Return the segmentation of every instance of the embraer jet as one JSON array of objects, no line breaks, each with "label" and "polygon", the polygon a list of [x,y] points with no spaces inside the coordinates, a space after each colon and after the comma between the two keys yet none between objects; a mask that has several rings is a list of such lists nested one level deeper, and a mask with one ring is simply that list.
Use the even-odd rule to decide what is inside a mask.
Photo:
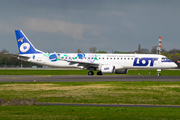
[{"label": "embraer jet", "polygon": [[51,53],[46,53],[35,48],[25,35],[21,30],[15,30],[15,32],[17,40],[19,55],[15,55],[18,59],[38,64],[53,67],[75,67],[77,68],[89,70],[88,75],[94,75],[94,71],[98,71],[96,75],[101,75],[104,73],[127,74],[129,68],[130,69],[157,69],[158,73],[158,76],[162,75],[160,73],[161,69],[167,69],[176,68],[177,66],[174,62],[170,60],[166,57],[162,55],[152,54],[99,54],[79,53],[55,53],[57,52]]}]

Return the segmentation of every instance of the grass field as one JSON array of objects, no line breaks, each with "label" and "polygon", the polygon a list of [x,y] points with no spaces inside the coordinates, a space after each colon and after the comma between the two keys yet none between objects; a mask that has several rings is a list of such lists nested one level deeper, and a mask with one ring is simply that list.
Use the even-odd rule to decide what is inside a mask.
[{"label": "grass field", "polygon": [[[134,82],[104,82],[45,82],[47,83],[41,82],[17,83],[11,82],[12,83],[0,82],[0,99],[6,99],[10,102],[10,99],[38,99],[39,102],[58,103],[78,103],[119,104],[142,104],[165,105],[180,105],[180,82],[154,82],[150,81]],[[159,120],[180,119],[180,108],[146,108],[110,107],[69,106],[0,106],[0,119],[10,120],[23,119],[41,119],[45,120],[54,119],[95,119],[118,119],[135,120],[154,119]],[[87,75],[88,71],[84,70],[9,70],[3,69],[5,70],[0,70],[0,75]],[[158,71],[154,70],[129,70],[129,73],[125,75],[156,75]],[[165,70],[160,73],[163,75],[180,75],[180,70]],[[108,75],[114,75],[112,74],[105,74]]]},{"label": "grass field", "polygon": [[12,99],[38,99],[39,102],[66,103],[97,103],[102,104],[100,103],[111,104],[151,104],[158,105],[156,104],[163,105],[180,105],[180,82],[154,82],[150,81],[134,82],[109,82],[104,82],[50,82],[44,83],[40,82],[20,83],[0,83],[0,98],[9,100]]},{"label": "grass field", "polygon": [[82,120],[86,119],[107,120],[120,120],[118,119],[127,120],[155,120],[169,120],[180,119],[180,109],[178,108],[129,108],[121,107],[123,108],[115,107],[96,107],[76,106],[0,106],[0,119],[3,120],[18,120],[16,119],[31,120],[38,119],[47,120],[51,119],[52,120],[61,119],[68,120],[66,119],[73,120]]},{"label": "grass field", "polygon": [[[56,70],[58,69],[54,70],[35,70],[19,69],[1,69],[0,71],[0,75],[87,75],[88,71],[89,70]],[[138,74],[143,75],[157,75],[157,71],[155,70],[128,70],[128,73],[126,74],[104,74],[107,75],[140,75]],[[180,70],[165,70],[161,71],[161,74],[164,75],[180,75]],[[96,74],[97,72],[98,71],[93,72]]]}]

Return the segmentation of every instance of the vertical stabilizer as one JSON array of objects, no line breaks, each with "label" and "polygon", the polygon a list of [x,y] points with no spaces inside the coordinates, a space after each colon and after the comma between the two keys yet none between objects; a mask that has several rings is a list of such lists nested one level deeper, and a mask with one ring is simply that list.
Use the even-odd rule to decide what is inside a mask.
[{"label": "vertical stabilizer", "polygon": [[34,54],[43,53],[43,52],[35,48],[25,35],[21,30],[15,30],[16,37],[18,46],[19,54]]}]

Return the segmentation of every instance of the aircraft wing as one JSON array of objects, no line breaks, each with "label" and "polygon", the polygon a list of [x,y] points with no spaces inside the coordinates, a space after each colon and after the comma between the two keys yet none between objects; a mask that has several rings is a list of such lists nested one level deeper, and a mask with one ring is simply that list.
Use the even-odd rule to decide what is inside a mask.
[{"label": "aircraft wing", "polygon": [[97,67],[101,64],[97,63],[93,63],[87,62],[77,61],[67,60],[63,60],[69,62],[71,64],[78,64],[78,66],[88,66]]},{"label": "aircraft wing", "polygon": [[[79,61],[65,60],[63,60],[68,62],[72,65],[73,64],[78,64],[78,66],[91,67],[95,67],[96,68],[100,66],[101,65],[106,65],[108,64],[95,63],[85,62]],[[113,65],[116,66],[116,69],[120,70],[125,68],[120,65],[114,64]],[[62,60],[62,59],[61,58],[61,60]]]}]

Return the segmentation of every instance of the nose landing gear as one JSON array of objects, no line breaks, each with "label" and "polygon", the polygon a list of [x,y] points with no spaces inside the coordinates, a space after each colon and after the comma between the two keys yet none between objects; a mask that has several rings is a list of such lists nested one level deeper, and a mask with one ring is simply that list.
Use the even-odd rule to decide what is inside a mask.
[{"label": "nose landing gear", "polygon": [[159,73],[156,75],[161,76],[161,74]]},{"label": "nose landing gear", "polygon": [[162,69],[157,69],[157,73],[158,71],[157,76],[161,76],[161,72],[160,74],[161,70]]}]

